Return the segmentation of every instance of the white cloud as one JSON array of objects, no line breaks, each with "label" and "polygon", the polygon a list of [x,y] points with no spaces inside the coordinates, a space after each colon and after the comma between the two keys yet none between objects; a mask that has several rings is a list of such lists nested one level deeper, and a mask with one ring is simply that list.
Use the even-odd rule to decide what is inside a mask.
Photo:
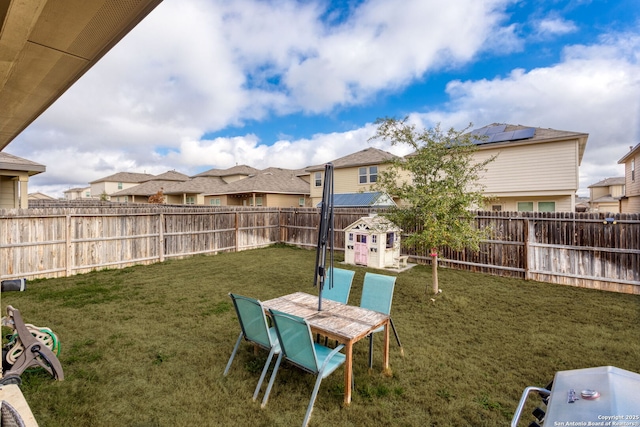
[{"label": "white cloud", "polygon": [[573,22],[569,21],[557,16],[549,16],[534,23],[536,30],[536,36],[544,38],[567,34],[577,31],[578,29],[577,25]]}]

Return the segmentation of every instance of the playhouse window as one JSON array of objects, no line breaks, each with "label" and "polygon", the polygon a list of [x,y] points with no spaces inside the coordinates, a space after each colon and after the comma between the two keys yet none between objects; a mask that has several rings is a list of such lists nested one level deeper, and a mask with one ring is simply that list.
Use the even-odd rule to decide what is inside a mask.
[{"label": "playhouse window", "polygon": [[353,233],[349,233],[349,241],[353,241]]},{"label": "playhouse window", "polygon": [[371,236],[372,238],[372,243],[377,243],[377,235],[373,235]]},{"label": "playhouse window", "polygon": [[391,233],[387,233],[386,238],[386,248],[392,248],[394,243],[394,239],[395,237],[393,232],[389,232]]}]

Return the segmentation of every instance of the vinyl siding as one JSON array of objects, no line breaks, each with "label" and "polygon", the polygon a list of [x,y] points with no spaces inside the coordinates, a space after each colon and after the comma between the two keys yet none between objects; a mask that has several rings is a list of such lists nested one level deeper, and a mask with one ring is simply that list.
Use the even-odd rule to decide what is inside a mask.
[{"label": "vinyl siding", "polygon": [[0,208],[7,209],[11,209],[15,208],[15,197],[16,181],[9,177],[0,176]]},{"label": "vinyl siding", "polygon": [[631,176],[631,162],[632,158],[627,159],[625,163],[625,186],[626,196],[640,196],[640,153],[634,156],[635,162],[635,180],[632,181]]},{"label": "vinyl siding", "polygon": [[578,188],[578,146],[577,141],[567,141],[565,142],[541,143],[532,145],[512,146],[500,149],[484,149],[476,153],[476,157],[480,162],[494,155],[498,156],[487,166],[487,170],[482,176],[481,180],[487,194],[539,192],[550,191],[567,191],[575,193]]}]

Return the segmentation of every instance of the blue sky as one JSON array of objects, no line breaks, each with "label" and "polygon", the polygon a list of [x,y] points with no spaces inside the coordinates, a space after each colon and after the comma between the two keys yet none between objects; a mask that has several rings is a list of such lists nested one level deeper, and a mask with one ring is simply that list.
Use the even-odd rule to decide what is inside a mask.
[{"label": "blue sky", "polygon": [[419,126],[480,127],[492,123],[506,123],[590,133],[580,172],[580,194],[587,195],[587,186],[607,177],[624,175],[618,160],[640,140],[640,9],[636,0],[605,1],[425,0],[298,1],[284,0],[166,0],[8,147],[5,151],[47,165],[47,172],[33,177],[29,189],[60,197],[65,190],[120,171],[162,173],[170,169],[191,175],[209,169],[245,164],[258,168],[272,167],[299,168],[328,161],[373,146],[403,155],[407,149],[369,141],[377,117],[408,117]]}]

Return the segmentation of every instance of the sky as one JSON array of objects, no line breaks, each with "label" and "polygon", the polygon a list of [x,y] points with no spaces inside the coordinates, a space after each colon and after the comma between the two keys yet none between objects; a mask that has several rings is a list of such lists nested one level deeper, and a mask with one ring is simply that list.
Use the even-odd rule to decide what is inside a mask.
[{"label": "sky", "polygon": [[65,191],[121,171],[160,174],[172,169],[190,176],[214,168],[225,169],[241,163],[257,168],[278,167],[295,169],[321,164],[372,146],[403,156],[409,148],[371,140],[377,117],[409,118],[419,129],[432,127],[477,128],[494,123],[517,124],[590,134],[580,168],[579,195],[588,196],[588,186],[608,177],[624,176],[624,167],[616,162],[640,141],[640,8],[637,0],[447,0],[297,0],[165,0],[3,151],[46,165],[46,172],[30,178],[29,191],[62,198]]}]

